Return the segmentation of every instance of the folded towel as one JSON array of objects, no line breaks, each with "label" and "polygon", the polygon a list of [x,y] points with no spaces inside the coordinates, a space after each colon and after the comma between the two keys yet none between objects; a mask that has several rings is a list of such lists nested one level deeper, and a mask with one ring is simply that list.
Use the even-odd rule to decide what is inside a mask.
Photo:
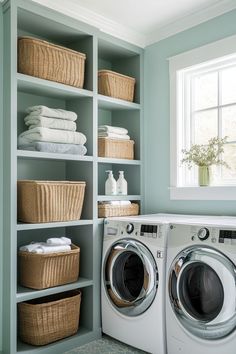
[{"label": "folded towel", "polygon": [[40,127],[36,127],[38,128],[31,129],[24,132],[19,135],[18,140],[18,145],[21,146],[35,141],[50,142],[54,143],[77,144],[84,145],[86,142],[86,138],[84,134],[77,132],[64,131],[60,130],[46,128]]},{"label": "folded towel", "polygon": [[39,246],[32,251],[32,253],[43,254],[54,253],[67,252],[71,250],[71,249],[70,245],[49,245],[45,243],[45,244]]},{"label": "folded towel", "polygon": [[98,137],[105,138],[115,139],[120,140],[130,140],[130,136],[129,135],[125,135],[113,133],[105,132],[98,132]]},{"label": "folded towel", "polygon": [[39,247],[44,244],[46,244],[42,242],[38,242],[36,243],[32,243],[28,245],[25,245],[20,247],[20,251],[31,252],[32,252]]},{"label": "folded towel", "polygon": [[41,142],[36,142],[38,141],[23,145],[18,145],[18,149],[22,150],[35,151],[52,153],[67,154],[71,154],[75,155],[82,156],[86,155],[87,151],[87,149],[84,145],[74,144],[63,144],[59,143]]},{"label": "folded towel", "polygon": [[76,124],[75,122],[63,119],[51,118],[42,116],[30,115],[32,114],[28,115],[24,118],[25,124],[30,128],[28,129],[32,129],[36,127],[43,127],[53,129],[65,130],[72,131],[76,131]]},{"label": "folded towel", "polygon": [[38,116],[38,115],[46,117],[50,117],[55,118],[68,120],[75,121],[77,118],[77,114],[74,112],[61,109],[57,109],[51,108],[41,105],[37,106],[33,106],[29,107],[26,109],[26,113]]},{"label": "folded towel", "polygon": [[104,205],[114,205],[119,206],[130,205],[131,203],[131,201],[105,201],[103,202],[99,202],[99,204]]},{"label": "folded towel", "polygon": [[66,237],[62,237],[58,238],[54,237],[56,238],[51,238],[47,239],[46,243],[50,245],[71,245],[71,239]]},{"label": "folded towel", "polygon": [[128,130],[124,128],[112,126],[104,125],[102,125],[98,127],[98,132],[104,132],[118,134],[122,135],[126,135],[128,134]]},{"label": "folded towel", "polygon": [[20,247],[20,251],[24,251],[34,253],[48,253],[63,252],[70,251],[71,249],[70,245],[66,244],[60,245],[51,245],[44,242],[37,242],[39,243],[34,243]]}]

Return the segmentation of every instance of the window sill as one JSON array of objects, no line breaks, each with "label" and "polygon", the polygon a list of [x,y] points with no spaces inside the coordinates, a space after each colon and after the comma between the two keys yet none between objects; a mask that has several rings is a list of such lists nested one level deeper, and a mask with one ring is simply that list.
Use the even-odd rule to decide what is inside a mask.
[{"label": "window sill", "polygon": [[170,199],[173,200],[235,200],[236,202],[236,186],[216,186],[200,187],[196,186],[194,187],[170,187]]}]

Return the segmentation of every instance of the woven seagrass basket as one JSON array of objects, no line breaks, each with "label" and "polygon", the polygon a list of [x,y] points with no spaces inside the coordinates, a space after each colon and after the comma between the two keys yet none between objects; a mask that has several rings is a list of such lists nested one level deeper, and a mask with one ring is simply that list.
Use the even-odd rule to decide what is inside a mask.
[{"label": "woven seagrass basket", "polygon": [[98,156],[101,157],[117,158],[124,159],[130,159],[130,160],[134,159],[134,141],[132,140],[121,140],[105,138],[98,138]]},{"label": "woven seagrass basket", "polygon": [[78,181],[74,182],[70,181],[49,181],[27,180],[18,180],[17,186],[18,220],[23,222],[34,223],[54,222],[59,221],[80,220],[82,209],[84,198],[86,183]]},{"label": "woven seagrass basket", "polygon": [[28,252],[23,251],[19,251],[20,280],[20,285],[30,288],[38,290],[65,284],[70,283],[77,281],[79,274],[80,248],[74,245],[71,245],[71,251],[54,253],[44,254],[39,254]]},{"label": "woven seagrass basket", "polygon": [[133,102],[134,98],[134,94],[135,78],[120,74],[113,71],[107,70],[100,70],[98,73],[98,92],[103,95],[110,96],[116,98],[125,100]]},{"label": "woven seagrass basket", "polygon": [[131,203],[130,205],[124,205],[118,206],[120,205],[101,204],[98,205],[98,216],[101,218],[109,217],[124,216],[134,216],[139,214],[139,205],[135,203]]},{"label": "woven seagrass basket", "polygon": [[46,41],[35,38],[27,37],[19,37],[18,42],[18,72],[28,75],[77,87],[82,88],[84,84],[85,60],[87,55],[64,47],[52,44]]},{"label": "woven seagrass basket", "polygon": [[19,316],[19,334],[22,341],[32,345],[44,345],[75,334],[77,333],[79,326],[81,295],[81,290],[75,290],[66,293],[62,293],[25,302],[18,304]]}]

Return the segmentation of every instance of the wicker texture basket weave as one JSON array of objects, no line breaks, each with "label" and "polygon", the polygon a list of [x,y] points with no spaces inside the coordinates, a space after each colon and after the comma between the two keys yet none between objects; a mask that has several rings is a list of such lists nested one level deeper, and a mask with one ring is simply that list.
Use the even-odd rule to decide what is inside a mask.
[{"label": "wicker texture basket weave", "polygon": [[64,47],[52,44],[46,41],[29,37],[20,37],[18,40],[18,71],[21,73],[44,79],[82,88],[84,84],[84,76],[86,55]]},{"label": "wicker texture basket weave", "polygon": [[139,205],[135,203],[131,203],[130,205],[124,205],[118,206],[120,205],[101,204],[98,205],[98,216],[101,218],[109,217],[124,216],[134,216],[139,214]]},{"label": "wicker texture basket weave", "polygon": [[67,293],[63,293],[33,300],[21,303],[18,305],[19,313],[19,327],[20,339],[24,342],[38,346],[47,344],[69,336],[73,335],[78,331],[79,325],[81,294],[81,290],[75,290]]},{"label": "wicker texture basket weave", "polygon": [[124,159],[130,159],[130,160],[134,159],[134,141],[132,140],[121,140],[105,138],[98,138],[98,156],[101,157],[117,158]]},{"label": "wicker texture basket weave", "polygon": [[81,216],[86,183],[77,181],[76,182],[66,181],[48,181],[26,180],[19,180],[17,184],[18,216],[19,221],[34,223],[53,222],[60,221],[79,220]]},{"label": "wicker texture basket weave", "polygon": [[37,254],[23,251],[19,251],[20,277],[20,285],[30,288],[39,290],[74,282],[78,279],[79,275],[80,248],[72,244],[71,251],[55,253],[45,254]]},{"label": "wicker texture basket weave", "polygon": [[110,96],[116,98],[125,100],[133,102],[134,98],[134,94],[135,78],[120,74],[113,71],[107,70],[100,70],[98,73],[98,92],[103,95]]}]

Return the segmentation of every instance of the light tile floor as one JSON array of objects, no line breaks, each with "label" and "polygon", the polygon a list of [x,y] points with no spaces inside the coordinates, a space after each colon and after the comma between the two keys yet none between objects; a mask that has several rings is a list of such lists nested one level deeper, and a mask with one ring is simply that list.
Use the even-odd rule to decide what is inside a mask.
[{"label": "light tile floor", "polygon": [[94,341],[66,353],[64,354],[148,354],[145,352],[126,345],[107,336],[103,336],[101,339]]}]

